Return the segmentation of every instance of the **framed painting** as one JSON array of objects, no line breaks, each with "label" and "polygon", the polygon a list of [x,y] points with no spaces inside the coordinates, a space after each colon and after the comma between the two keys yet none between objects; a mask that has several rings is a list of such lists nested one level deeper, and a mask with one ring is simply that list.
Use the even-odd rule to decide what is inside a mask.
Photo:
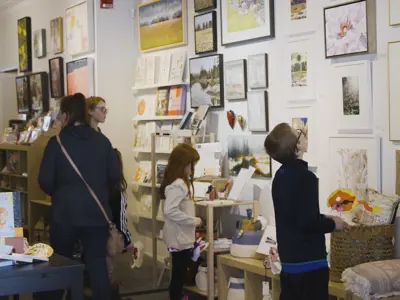
[{"label": "framed painting", "polygon": [[27,76],[20,76],[16,77],[16,85],[17,105],[17,112],[20,114],[26,114],[30,112],[30,98],[29,91],[30,93],[29,86],[29,77]]},{"label": "framed painting", "polygon": [[263,88],[267,88],[268,86],[268,54],[264,53],[262,54],[252,55],[248,57],[249,75],[248,80],[249,78],[249,87],[253,89]]},{"label": "framed painting", "polygon": [[241,1],[234,1],[220,0],[221,22],[221,27],[222,45],[226,45],[245,41],[263,38],[271,38],[275,36],[274,4],[274,0]]},{"label": "framed painting", "polygon": [[82,93],[86,98],[94,95],[94,63],[92,58],[84,58],[78,60],[67,62],[66,66],[67,72],[67,95],[73,95],[76,93]]},{"label": "framed painting", "polygon": [[35,30],[34,33],[33,41],[34,49],[34,54],[36,58],[41,58],[46,57],[47,52],[46,41],[46,31],[45,29],[41,29],[39,30]]},{"label": "framed painting", "polygon": [[217,6],[217,0],[194,0],[194,9],[196,13],[201,12],[205,10],[211,9],[215,9]]},{"label": "framed painting", "polygon": [[139,6],[137,11],[138,15],[137,17],[138,23],[140,50],[143,52],[147,52],[185,45],[187,44],[187,0],[162,0],[164,1],[155,0],[143,4]]},{"label": "framed painting", "polygon": [[318,0],[291,0],[282,2],[285,7],[285,19],[284,17],[286,35],[290,37],[295,36],[302,34],[311,34],[317,31],[317,19],[320,15],[318,8]]},{"label": "framed painting", "polygon": [[268,99],[268,95],[267,91],[252,91],[248,93],[248,126],[250,131],[259,132],[269,132],[269,118]]},{"label": "framed painting", "polygon": [[226,100],[243,100],[247,98],[247,80],[246,61],[244,58],[239,60],[225,62],[224,70],[225,78],[225,84]]},{"label": "framed painting", "polygon": [[51,20],[50,23],[50,36],[52,48],[52,52],[55,54],[61,53],[64,51],[63,34],[63,19],[62,17],[58,17],[56,18]]},{"label": "framed painting", "polygon": [[356,0],[358,1],[349,2],[329,7],[324,8],[324,22],[325,44],[325,58],[331,58],[359,54],[372,53],[376,53],[376,4],[375,0]]},{"label": "framed painting", "polygon": [[40,73],[29,74],[29,84],[31,103],[31,110],[35,112],[47,112],[49,109],[49,96],[48,75],[46,72],[38,72]]},{"label": "framed painting", "polygon": [[400,41],[397,41],[388,43],[388,56],[389,90],[389,141],[400,141],[400,121],[396,112],[400,110],[400,87],[399,83],[400,77]]},{"label": "framed painting", "polygon": [[348,63],[333,64],[334,76],[333,83],[334,98],[337,102],[335,106],[336,123],[338,124],[339,133],[372,133],[372,121],[373,117],[372,112],[372,84],[371,61],[356,61]]},{"label": "framed painting", "polygon": [[381,192],[381,141],[379,137],[371,135],[340,135],[338,136],[333,136],[329,138],[329,166],[331,182],[331,191],[341,188],[348,188],[355,192],[359,200],[367,199],[366,189],[371,188]]},{"label": "framed painting", "polygon": [[65,95],[64,88],[64,61],[62,57],[56,57],[49,60],[49,64],[50,84],[50,89],[51,97],[54,98],[60,98],[64,96]]},{"label": "framed painting", "polygon": [[229,172],[231,176],[237,176],[242,168],[247,169],[251,166],[256,169],[253,175],[253,178],[270,178],[272,173],[271,158],[265,151],[264,146],[266,135],[228,135],[228,156]]},{"label": "framed painting", "polygon": [[196,54],[202,54],[210,52],[216,52],[218,47],[217,42],[217,29],[216,12],[212,11],[203,14],[197,15],[194,18],[195,43],[195,50]]},{"label": "framed painting", "polygon": [[389,25],[392,26],[396,26],[400,25],[400,0],[388,0],[389,2]]},{"label": "framed painting", "polygon": [[19,68],[19,72],[28,72],[32,71],[32,38],[31,21],[31,17],[25,17],[17,20],[18,38],[18,46]]},{"label": "framed painting", "polygon": [[75,56],[81,54],[92,52],[95,50],[94,15],[94,0],[87,0],[70,7],[66,9],[66,31],[67,51],[69,55]]},{"label": "framed painting", "polygon": [[219,107],[224,107],[224,86],[223,63],[223,54],[216,54],[212,55],[193,58],[189,59],[190,79],[191,108],[196,108],[202,105],[209,105],[214,108]]}]

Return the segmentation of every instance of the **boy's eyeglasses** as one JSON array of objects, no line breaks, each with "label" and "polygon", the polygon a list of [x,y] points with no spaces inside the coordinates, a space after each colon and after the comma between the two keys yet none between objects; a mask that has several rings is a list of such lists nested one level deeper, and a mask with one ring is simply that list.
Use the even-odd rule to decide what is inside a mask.
[{"label": "boy's eyeglasses", "polygon": [[299,134],[297,139],[297,143],[299,142],[300,138],[302,135],[306,138],[307,138],[307,133],[301,129],[297,129],[297,131]]}]

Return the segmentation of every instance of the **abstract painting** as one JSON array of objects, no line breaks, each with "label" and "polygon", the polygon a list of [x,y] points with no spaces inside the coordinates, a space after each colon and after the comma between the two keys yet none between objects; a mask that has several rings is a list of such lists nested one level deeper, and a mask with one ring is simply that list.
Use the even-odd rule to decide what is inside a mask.
[{"label": "abstract painting", "polygon": [[164,0],[162,1],[156,0],[140,5],[138,11],[138,21],[140,48],[142,52],[158,50],[187,44],[186,0]]},{"label": "abstract painting", "polygon": [[202,14],[194,17],[195,31],[195,50],[196,54],[206,53],[213,51],[217,51],[217,38],[216,15],[216,11],[211,12]]},{"label": "abstract painting", "polygon": [[87,0],[66,9],[66,34],[67,48],[68,54],[72,55],[76,55],[90,52],[94,51],[94,7],[93,0]]},{"label": "abstract painting", "polygon": [[309,139],[308,133],[309,135],[308,126],[308,118],[306,117],[295,117],[297,118],[292,118],[292,127],[298,131],[303,135],[307,142],[307,146],[308,144],[308,137]]},{"label": "abstract painting", "polygon": [[368,29],[367,16],[367,0],[355,1],[357,2],[346,3],[324,9],[325,27],[325,56],[328,58],[346,55],[365,53],[369,51]]},{"label": "abstract painting", "polygon": [[25,17],[17,20],[18,38],[18,46],[19,68],[19,72],[25,72],[32,71],[32,42],[31,21],[31,17]]},{"label": "abstract painting", "polygon": [[46,42],[46,31],[45,29],[42,29],[34,31],[33,43],[34,47],[34,53],[36,58],[41,58],[45,57],[47,53]]},{"label": "abstract painting", "polygon": [[253,177],[270,178],[272,173],[271,158],[265,151],[264,147],[265,135],[248,135],[244,136],[236,135],[230,135],[228,138],[228,156],[229,172],[231,176],[237,176],[242,168],[247,169],[251,166],[256,169]]},{"label": "abstract painting", "polygon": [[31,74],[29,77],[30,96],[31,100],[31,110],[37,112],[47,112],[49,108],[49,103],[48,80],[48,74],[45,72],[41,72],[39,73]]},{"label": "abstract painting", "polygon": [[195,12],[199,12],[207,9],[211,9],[216,8],[216,1],[218,0],[194,0],[194,6]]},{"label": "abstract painting", "polygon": [[61,57],[57,57],[49,60],[50,82],[50,87],[51,97],[54,98],[60,98],[64,96],[65,95],[64,88],[64,67],[63,58]]},{"label": "abstract painting", "polygon": [[28,113],[30,109],[30,105],[29,101],[30,97],[29,96],[29,80],[28,76],[18,76],[20,77],[16,77],[16,84],[17,104],[17,110],[19,114],[23,114]]},{"label": "abstract painting", "polygon": [[50,22],[50,31],[51,37],[52,51],[54,54],[61,53],[64,51],[63,40],[63,20],[62,16],[54,19],[53,18]]},{"label": "abstract painting", "polygon": [[226,96],[227,100],[233,100],[246,99],[247,95],[247,87],[246,60],[242,59],[240,60],[231,61],[225,63],[224,71],[225,75],[225,86]]},{"label": "abstract painting", "polygon": [[202,105],[209,105],[212,107],[224,107],[223,94],[224,87],[223,64],[223,54],[216,54],[207,56],[191,58],[189,62],[190,74],[191,108],[196,108]]},{"label": "abstract painting", "polygon": [[67,63],[67,95],[73,95],[76,93],[82,93],[85,97],[89,97],[94,95],[94,77],[93,60],[89,58],[85,58],[73,61]]},{"label": "abstract painting", "polygon": [[275,33],[274,24],[274,0],[244,0],[240,1],[234,0],[221,0],[220,4],[221,10],[221,21],[222,43],[224,45],[235,43],[243,41],[269,37],[274,37]]},{"label": "abstract painting", "polygon": [[359,86],[358,77],[356,76],[351,76],[347,77],[343,77],[342,80],[343,107],[343,114],[346,115],[358,115],[360,114],[359,91]]},{"label": "abstract painting", "polygon": [[307,0],[291,0],[291,20],[299,20],[307,18]]},{"label": "abstract painting", "polygon": [[299,53],[301,52],[296,52],[291,54],[291,86],[294,87],[302,87],[307,86],[307,53],[305,52]]}]

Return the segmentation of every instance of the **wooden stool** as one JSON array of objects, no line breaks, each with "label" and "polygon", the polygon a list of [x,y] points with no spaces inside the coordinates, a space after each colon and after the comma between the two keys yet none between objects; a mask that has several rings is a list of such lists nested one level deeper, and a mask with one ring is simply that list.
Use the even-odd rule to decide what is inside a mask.
[{"label": "wooden stool", "polygon": [[164,258],[164,265],[162,270],[158,279],[157,286],[158,287],[160,287],[162,281],[166,270],[170,272],[171,270],[171,257],[166,257],[168,258]]}]

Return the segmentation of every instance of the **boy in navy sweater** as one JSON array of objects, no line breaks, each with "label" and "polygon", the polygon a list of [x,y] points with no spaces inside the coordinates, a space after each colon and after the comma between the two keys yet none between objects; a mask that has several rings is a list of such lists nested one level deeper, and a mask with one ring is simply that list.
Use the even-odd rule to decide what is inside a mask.
[{"label": "boy in navy sweater", "polygon": [[319,213],[318,178],[308,169],[308,165],[302,158],[308,147],[306,133],[300,130],[293,129],[289,124],[281,123],[274,128],[267,137],[264,144],[267,153],[275,160],[282,164],[275,176],[272,185],[272,194],[275,212],[278,248],[280,259],[282,264],[281,281],[281,291],[280,300],[328,300],[329,272],[324,234],[343,229],[348,225],[339,217],[328,217]]}]

